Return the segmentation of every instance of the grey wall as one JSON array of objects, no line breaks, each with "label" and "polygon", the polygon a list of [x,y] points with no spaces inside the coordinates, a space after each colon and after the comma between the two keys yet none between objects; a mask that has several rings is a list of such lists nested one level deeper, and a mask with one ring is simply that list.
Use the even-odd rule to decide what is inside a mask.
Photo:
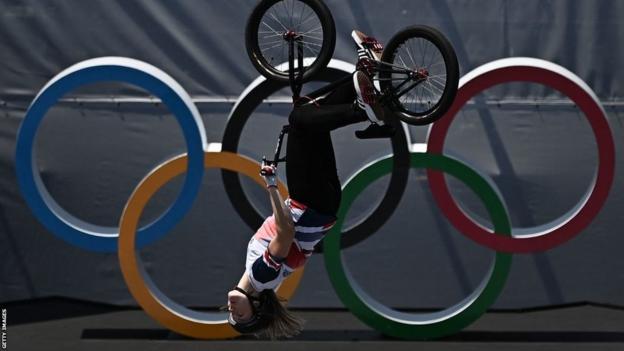
[{"label": "grey wall", "polygon": [[[3,0],[0,9],[0,302],[51,296],[63,296],[117,304],[135,304],[121,277],[116,255],[87,252],[58,239],[39,224],[20,196],[14,169],[16,131],[32,98],[49,79],[69,65],[91,57],[114,55],[133,57],[154,64],[173,76],[196,99],[210,142],[220,142],[226,119],[236,97],[258,75],[245,55],[243,35],[245,21],[256,1],[225,0],[133,1],[74,0],[32,1]],[[624,267],[620,221],[624,204],[621,148],[624,90],[620,66],[623,61],[624,1],[608,1],[349,1],[328,0],[339,30],[335,58],[353,62],[356,56],[349,34],[356,27],[385,41],[406,25],[421,23],[435,26],[447,35],[458,53],[462,74],[492,60],[512,56],[532,56],[559,63],[584,79],[604,103],[616,144],[616,179],[605,207],[591,225],[570,242],[544,253],[516,255],[508,282],[495,307],[514,308],[587,301],[624,305]],[[524,227],[547,223],[575,206],[591,181],[596,164],[596,145],[587,122],[567,99],[538,85],[509,84],[483,93],[488,103],[484,108],[466,107],[453,125],[446,146],[447,152],[463,158],[494,179],[505,199],[514,225]],[[99,224],[116,225],[127,198],[140,179],[167,157],[184,152],[184,141],[175,121],[164,107],[132,100],[146,94],[132,87],[99,85],[78,91],[50,111],[40,129],[37,141],[37,163],[48,190],[64,208],[81,218]],[[442,216],[433,201],[423,172],[413,172],[404,198],[392,219],[373,237],[345,251],[345,260],[360,283],[382,302],[401,307],[446,307],[469,293],[485,273],[493,252],[466,239]],[[253,231],[240,220],[225,195],[219,172],[209,171],[192,210],[168,236],[140,252],[148,270],[164,292],[185,305],[214,306],[224,303],[225,293],[242,273],[245,245]],[[290,106],[266,103],[244,129],[240,152],[255,158],[271,153],[277,134]],[[335,132],[334,137],[341,179],[346,179],[364,164],[391,151],[387,141],[359,141],[353,137],[355,127]],[[311,259],[293,305],[301,307],[341,307],[328,279],[321,255]],[[156,195],[143,219],[154,218],[170,203],[180,185],[178,180]],[[476,213],[484,212],[476,199],[459,184],[453,183],[453,190],[465,208]],[[364,211],[384,192],[384,180],[363,194],[358,205]],[[247,190],[256,203],[268,210],[263,191],[248,183]],[[411,127],[413,141],[424,142],[425,129]],[[76,101],[95,96],[112,100],[97,103]]]}]

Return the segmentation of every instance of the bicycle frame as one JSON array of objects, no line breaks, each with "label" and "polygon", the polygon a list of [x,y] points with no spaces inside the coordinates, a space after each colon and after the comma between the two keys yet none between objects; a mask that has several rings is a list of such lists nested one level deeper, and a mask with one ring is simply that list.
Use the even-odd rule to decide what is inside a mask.
[{"label": "bicycle frame", "polygon": [[[391,90],[382,91],[380,100],[382,103],[392,98],[399,98],[404,95],[412,89],[427,80],[428,74],[427,70],[421,69],[415,71],[411,70],[385,62],[378,62],[375,66],[374,71],[377,75],[381,72],[393,74],[394,73],[402,74],[406,75],[406,78],[399,78],[395,79],[389,78],[384,80],[396,80],[403,81]],[[402,90],[400,90],[410,82],[413,82]],[[381,81],[382,79],[379,78],[375,80]]]}]

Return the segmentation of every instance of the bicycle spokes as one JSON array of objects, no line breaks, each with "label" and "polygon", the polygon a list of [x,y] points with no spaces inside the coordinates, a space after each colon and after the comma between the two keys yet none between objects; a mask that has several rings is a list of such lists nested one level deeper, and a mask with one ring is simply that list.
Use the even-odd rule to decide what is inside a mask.
[{"label": "bicycle spokes", "polygon": [[430,42],[422,38],[411,38],[398,47],[393,63],[382,63],[390,67],[391,94],[408,110],[417,113],[432,109],[440,100],[443,94],[446,83],[446,74],[445,61],[437,47]]},{"label": "bicycle spokes", "polygon": [[267,10],[261,19],[258,34],[258,43],[263,56],[268,63],[284,72],[289,68],[285,67],[278,68],[279,64],[287,62],[289,53],[289,43],[295,40],[301,44],[303,52],[305,56],[315,58],[319,56],[323,41],[323,29],[320,20],[311,7],[303,2],[295,0],[283,0],[276,3]]}]

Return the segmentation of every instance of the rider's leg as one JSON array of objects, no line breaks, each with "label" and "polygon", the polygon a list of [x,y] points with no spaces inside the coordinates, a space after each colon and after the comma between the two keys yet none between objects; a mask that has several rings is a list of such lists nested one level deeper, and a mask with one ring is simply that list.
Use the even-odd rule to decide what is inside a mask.
[{"label": "rider's leg", "polygon": [[[287,177],[290,196],[294,199],[322,213],[335,214],[340,203],[341,195],[341,186],[337,173],[335,157],[330,132],[338,128],[367,120],[367,114],[354,103],[356,94],[352,79],[341,85],[325,97],[317,101],[318,105],[311,103],[295,107],[289,117],[290,128],[287,145]],[[385,134],[368,136],[371,132],[367,130],[359,133],[359,137],[385,137]]]},{"label": "rider's leg", "polygon": [[[387,122],[385,115],[385,108],[380,102],[378,94],[371,78],[369,74],[362,70],[357,70],[350,79],[344,79],[328,85],[310,93],[308,95],[317,99],[302,105],[332,105],[351,104],[356,103],[358,109],[364,110],[370,121],[374,123],[379,123],[383,124]],[[327,91],[330,86],[330,92],[323,97],[318,98],[319,95]],[[301,101],[306,101],[305,96]]]},{"label": "rider's leg", "polygon": [[319,104],[323,105],[342,104],[348,104],[353,103],[356,99],[356,92],[353,84],[353,80],[351,79],[339,85],[330,93],[324,98],[319,100]]},{"label": "rider's leg", "polygon": [[362,122],[367,120],[366,115],[358,106],[352,103],[346,104],[334,104],[330,105],[324,104],[318,106],[314,104],[307,104],[302,106],[298,106],[294,108],[289,117],[289,122],[291,129],[297,129],[308,132],[327,132],[352,124]]},{"label": "rider's leg", "polygon": [[356,92],[351,79],[340,85],[339,85],[326,96],[317,100],[300,106],[295,106],[289,118],[289,122],[292,128],[305,130],[311,132],[330,131],[348,125],[361,122],[366,121],[366,113],[359,108],[355,102],[356,98]]},{"label": "rider's leg", "polygon": [[289,194],[291,198],[321,213],[335,216],[337,212],[341,197],[341,188],[337,173],[334,151],[329,131],[313,132],[300,128],[290,130],[287,142],[287,153],[286,172]]},{"label": "rider's leg", "polygon": [[289,117],[291,127],[288,135],[287,148],[287,161],[286,168],[289,192],[292,198],[321,213],[336,215],[341,197],[341,187],[337,173],[335,157],[330,132],[335,129],[351,124],[358,123],[366,120],[366,115],[363,111],[353,104],[354,93],[352,84],[346,84],[319,101],[319,106],[311,103],[301,106],[296,106]]}]

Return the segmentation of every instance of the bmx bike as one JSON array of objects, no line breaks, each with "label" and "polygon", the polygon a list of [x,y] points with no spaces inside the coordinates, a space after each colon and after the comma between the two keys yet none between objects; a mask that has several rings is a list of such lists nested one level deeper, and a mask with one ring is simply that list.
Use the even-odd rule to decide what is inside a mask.
[{"label": "bmx bike", "polygon": [[[459,70],[456,55],[452,46],[442,33],[430,26],[416,25],[405,28],[394,35],[383,50],[380,60],[366,60],[365,67],[373,80],[381,103],[398,119],[411,125],[424,125],[432,123],[444,115],[454,100],[458,86]],[[329,62],[334,52],[336,40],[336,30],[332,14],[322,0],[261,0],[254,9],[247,23],[245,35],[247,53],[256,69],[268,79],[290,84],[294,99],[298,99],[302,84],[313,79]],[[348,76],[320,89],[305,97],[312,99],[319,98],[352,77]]]}]

